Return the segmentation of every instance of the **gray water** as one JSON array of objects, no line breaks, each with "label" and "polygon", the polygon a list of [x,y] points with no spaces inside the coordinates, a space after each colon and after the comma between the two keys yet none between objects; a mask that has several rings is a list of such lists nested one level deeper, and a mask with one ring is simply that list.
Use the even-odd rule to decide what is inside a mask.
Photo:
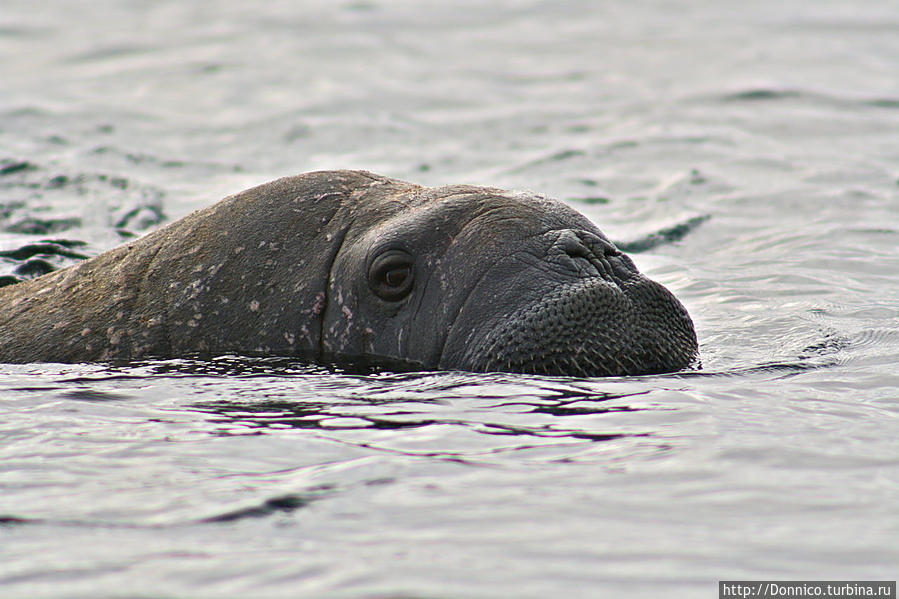
[{"label": "gray water", "polygon": [[580,379],[447,372],[357,374],[275,359],[180,360],[116,365],[0,365],[0,595],[7,597],[716,597],[718,579],[897,579],[899,547],[899,4],[895,0],[591,2],[587,0],[479,2],[362,1],[244,2],[4,0],[0,13],[0,263],[0,275],[20,279],[91,256],[234,192],[277,177],[322,168],[362,168],[427,185],[469,183],[538,191],[570,202],[619,242],[663,241],[632,255],[640,269],[673,290],[694,317],[701,344],[702,370],[662,376]]}]

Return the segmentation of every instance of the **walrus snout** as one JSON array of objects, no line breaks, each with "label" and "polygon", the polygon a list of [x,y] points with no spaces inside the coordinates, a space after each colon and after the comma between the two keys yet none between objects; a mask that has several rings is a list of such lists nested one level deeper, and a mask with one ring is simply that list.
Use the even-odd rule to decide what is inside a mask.
[{"label": "walrus snout", "polygon": [[600,376],[661,373],[689,366],[697,354],[696,334],[687,312],[667,289],[642,275],[632,261],[599,232],[574,228],[553,230],[532,238],[527,246],[498,261],[471,293],[464,309],[450,331],[441,363],[467,370],[520,372],[532,374],[574,376]]},{"label": "walrus snout", "polygon": [[553,254],[567,256],[566,266],[577,272],[579,276],[599,275],[609,282],[615,284],[628,280],[639,273],[631,260],[625,255],[609,240],[590,231],[573,229],[566,229],[548,233],[549,236],[558,236],[547,252],[548,258],[552,259]]},{"label": "walrus snout", "polygon": [[[604,376],[660,373],[689,366],[696,356],[696,339],[691,320],[681,306],[671,306],[672,295],[656,283],[637,275],[641,279],[622,286],[601,276],[586,277],[570,284],[558,286],[538,301],[519,308],[470,345],[465,358],[466,369],[481,371],[500,371],[563,376]],[[642,317],[645,310],[654,310],[659,322]]]}]

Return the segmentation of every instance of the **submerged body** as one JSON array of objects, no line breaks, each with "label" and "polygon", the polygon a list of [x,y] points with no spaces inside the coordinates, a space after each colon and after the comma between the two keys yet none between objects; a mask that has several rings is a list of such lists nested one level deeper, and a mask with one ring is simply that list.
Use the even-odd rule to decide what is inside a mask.
[{"label": "submerged body", "polygon": [[686,310],[667,289],[643,276],[590,221],[564,204],[537,195],[470,186],[426,188],[360,171],[329,171],[284,178],[235,195],[128,244],[77,265],[0,290],[0,362],[82,362],[229,354],[293,356],[318,361],[364,360],[418,369],[448,369],[590,376],[668,372],[688,367],[697,357],[696,335]]}]

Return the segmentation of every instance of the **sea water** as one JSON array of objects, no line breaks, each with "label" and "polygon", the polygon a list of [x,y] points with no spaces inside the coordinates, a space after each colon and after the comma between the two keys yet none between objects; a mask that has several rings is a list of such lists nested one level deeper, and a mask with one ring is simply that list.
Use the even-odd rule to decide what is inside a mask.
[{"label": "sea water", "polygon": [[640,270],[675,292],[696,321],[703,367],[662,376],[583,379],[449,372],[359,374],[279,359],[172,360],[131,364],[0,365],[0,594],[4,597],[715,597],[718,580],[896,579],[899,547],[899,3],[889,0],[715,2],[465,1],[228,2],[5,0],[0,15],[0,274],[18,280],[92,256],[237,191],[277,177],[316,169],[360,168],[427,185],[467,183],[541,192],[572,204],[632,254]]}]

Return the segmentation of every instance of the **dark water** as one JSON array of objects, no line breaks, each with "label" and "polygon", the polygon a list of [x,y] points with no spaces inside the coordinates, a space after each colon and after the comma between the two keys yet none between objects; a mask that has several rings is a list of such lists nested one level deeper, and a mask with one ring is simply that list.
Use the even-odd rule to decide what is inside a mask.
[{"label": "dark water", "polygon": [[424,184],[471,183],[540,191],[572,202],[613,238],[631,245],[638,267],[676,292],[696,320],[704,366],[699,373],[589,380],[446,373],[357,375],[278,360],[173,361],[127,365],[0,365],[0,596],[9,597],[653,597],[715,597],[718,579],[896,579],[899,552],[899,3],[894,1],[742,2],[403,2],[30,2],[5,0],[0,21],[0,275],[20,280],[102,251],[231,193],[279,176],[323,168],[363,168]]}]

